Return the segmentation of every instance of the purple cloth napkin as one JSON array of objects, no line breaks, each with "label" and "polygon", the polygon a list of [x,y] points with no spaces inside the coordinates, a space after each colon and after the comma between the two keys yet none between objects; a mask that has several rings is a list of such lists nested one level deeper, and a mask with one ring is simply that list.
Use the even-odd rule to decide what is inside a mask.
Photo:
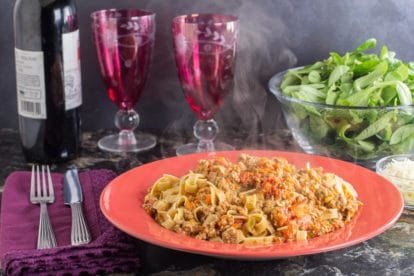
[{"label": "purple cloth napkin", "polygon": [[74,275],[85,274],[112,273],[132,272],[137,270],[139,266],[138,249],[134,239],[113,227],[105,218],[99,208],[99,199],[100,193],[106,184],[116,176],[114,172],[106,170],[92,170],[80,174],[80,179],[84,196],[83,209],[92,237],[92,242],[86,245],[76,246],[70,246],[71,218],[70,206],[64,205],[63,198],[63,174],[52,174],[55,193],[55,202],[48,205],[48,211],[55,234],[58,246],[57,248],[40,250],[36,249],[39,214],[40,210],[39,205],[31,204],[29,200],[30,172],[15,172],[9,175],[6,181],[3,193],[0,220],[0,259],[2,271],[9,275],[64,275],[70,274]]}]

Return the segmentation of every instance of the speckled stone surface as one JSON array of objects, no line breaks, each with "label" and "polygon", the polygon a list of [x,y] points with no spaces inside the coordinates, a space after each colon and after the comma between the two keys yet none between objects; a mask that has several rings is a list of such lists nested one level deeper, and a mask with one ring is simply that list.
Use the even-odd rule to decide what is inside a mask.
[{"label": "speckled stone surface", "polygon": [[[137,240],[142,249],[136,253],[141,257],[142,268],[138,273],[146,275],[414,275],[414,212],[405,211],[401,217],[393,227],[384,233],[370,240],[351,247],[327,253],[268,261],[253,262],[228,260],[190,254],[157,247]],[[100,151],[96,146],[96,141],[108,131],[99,131],[101,132],[83,134],[83,150],[80,157],[66,164],[52,165],[52,171],[64,171],[69,164],[75,164],[82,170],[101,168],[111,169],[119,174],[141,164],[168,157],[173,156],[175,147],[184,141],[190,139],[188,135],[176,135],[166,134],[159,138],[159,143],[157,147],[150,151],[138,154],[111,154]],[[25,162],[20,150],[19,137],[17,131],[8,129],[0,129],[0,186],[2,186],[6,178],[14,170],[28,170],[31,165]],[[238,138],[223,140],[232,144],[239,148],[262,148],[280,150],[300,151],[287,131],[281,130],[273,134],[252,138],[242,134],[233,135]]]}]

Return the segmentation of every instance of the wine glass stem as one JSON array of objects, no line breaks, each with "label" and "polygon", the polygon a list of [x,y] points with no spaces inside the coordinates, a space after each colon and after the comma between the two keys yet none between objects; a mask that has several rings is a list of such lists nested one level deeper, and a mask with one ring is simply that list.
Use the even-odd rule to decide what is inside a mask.
[{"label": "wine glass stem", "polygon": [[212,140],[199,140],[197,147],[197,152],[210,152],[215,151],[215,149],[214,144]]},{"label": "wine glass stem", "polygon": [[137,141],[134,133],[133,130],[127,129],[128,130],[123,129],[125,130],[120,130],[118,138],[118,144],[121,145],[133,145],[137,144]]},{"label": "wine glass stem", "polygon": [[208,120],[198,120],[195,124],[193,129],[194,135],[199,141],[197,147],[197,152],[206,152],[215,151],[214,142],[213,142],[219,131],[219,127],[214,119],[210,119]]},{"label": "wine glass stem", "polygon": [[124,110],[122,109],[116,113],[115,118],[115,123],[116,127],[120,130],[118,137],[118,144],[126,146],[129,145],[134,145],[138,143],[135,136],[134,131],[139,124],[139,116],[137,112],[133,109]]}]

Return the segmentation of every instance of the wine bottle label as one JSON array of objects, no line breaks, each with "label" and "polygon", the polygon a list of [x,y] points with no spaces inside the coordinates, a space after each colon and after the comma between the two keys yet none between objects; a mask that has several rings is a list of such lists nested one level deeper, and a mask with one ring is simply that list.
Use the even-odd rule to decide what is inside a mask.
[{"label": "wine bottle label", "polygon": [[18,111],[19,115],[26,117],[38,119],[46,119],[45,83],[43,51],[26,51],[15,48],[16,79],[17,89]]},{"label": "wine bottle label", "polygon": [[68,110],[78,107],[82,104],[81,79],[80,61],[79,38],[79,30],[77,30],[72,32],[63,34],[62,41],[64,71],[65,98],[65,109]]}]

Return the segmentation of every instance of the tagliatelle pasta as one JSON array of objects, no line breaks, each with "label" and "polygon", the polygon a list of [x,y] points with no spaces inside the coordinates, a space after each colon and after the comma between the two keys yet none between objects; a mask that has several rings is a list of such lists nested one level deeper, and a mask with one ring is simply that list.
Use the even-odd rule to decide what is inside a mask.
[{"label": "tagliatelle pasta", "polygon": [[263,244],[301,240],[305,240],[331,232],[342,227],[354,217],[362,203],[358,201],[356,192],[351,185],[335,174],[324,172],[322,168],[309,168],[297,169],[285,159],[258,157],[242,154],[237,162],[233,163],[222,157],[199,161],[194,170],[181,177],[165,175],[158,179],[149,190],[144,202],[144,209],[162,226],[173,231],[191,236],[198,239],[230,243]]}]

